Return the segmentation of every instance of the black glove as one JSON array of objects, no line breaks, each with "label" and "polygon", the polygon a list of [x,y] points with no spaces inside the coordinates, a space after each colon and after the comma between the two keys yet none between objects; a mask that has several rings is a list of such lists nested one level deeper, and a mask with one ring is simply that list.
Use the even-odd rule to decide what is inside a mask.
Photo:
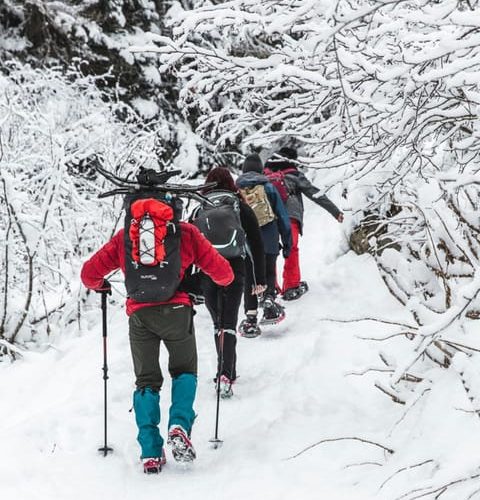
[{"label": "black glove", "polygon": [[196,303],[192,297],[198,297],[199,303],[200,304],[204,302],[201,297],[203,296],[202,281],[202,273],[198,272],[192,274],[192,269],[188,268],[185,272],[184,276],[180,285],[178,288],[178,291],[186,292],[192,299]]},{"label": "black glove", "polygon": [[100,293],[105,293],[109,295],[112,295],[112,291],[110,282],[106,279],[104,279],[102,284],[100,288],[96,289],[95,288],[95,292]]},{"label": "black glove", "polygon": [[282,250],[282,254],[285,259],[288,258],[291,252],[291,250],[292,249],[288,248],[283,247]]}]

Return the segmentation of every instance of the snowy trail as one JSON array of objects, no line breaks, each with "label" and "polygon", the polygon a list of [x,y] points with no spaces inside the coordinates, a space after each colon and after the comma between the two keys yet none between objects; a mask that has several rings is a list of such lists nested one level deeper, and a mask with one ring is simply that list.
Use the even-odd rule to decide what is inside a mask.
[{"label": "snowy trail", "polygon": [[[342,324],[318,321],[322,318],[350,318],[377,315],[402,318],[402,311],[385,290],[372,261],[368,256],[342,255],[342,227],[319,208],[309,203],[305,237],[301,241],[302,269],[311,291],[298,301],[287,304],[287,319],[279,326],[265,328],[264,334],[256,339],[239,338],[238,355],[239,380],[235,388],[235,397],[221,404],[220,437],[225,443],[219,451],[211,449],[208,442],[214,432],[215,396],[212,380],[215,367],[214,347],[209,319],[204,308],[200,308],[196,317],[196,329],[199,352],[199,387],[196,404],[197,417],[193,437],[199,458],[191,471],[184,471],[167,455],[169,462],[160,477],[145,476],[141,471],[134,418],[130,412],[133,377],[123,308],[109,308],[109,442],[116,451],[106,459],[97,454],[103,435],[103,396],[100,310],[95,303],[85,322],[82,336],[64,335],[44,354],[28,353],[24,360],[10,365],[0,365],[1,386],[0,413],[3,417],[0,432],[0,495],[3,500],[90,499],[114,500],[162,497],[172,500],[183,499],[275,500],[290,499],[353,499],[385,498],[369,485],[368,474],[375,472],[376,465],[345,466],[367,462],[383,462],[383,452],[375,447],[351,441],[324,444],[313,448],[294,459],[287,459],[322,439],[356,436],[382,441],[395,416],[393,405],[362,377],[345,375],[350,372],[362,369],[376,362],[376,347],[355,337],[381,327],[367,323]],[[170,382],[168,376],[161,394],[161,413],[166,416],[169,403]],[[161,351],[162,370],[166,373],[166,351]],[[160,429],[165,435],[166,417]]]}]

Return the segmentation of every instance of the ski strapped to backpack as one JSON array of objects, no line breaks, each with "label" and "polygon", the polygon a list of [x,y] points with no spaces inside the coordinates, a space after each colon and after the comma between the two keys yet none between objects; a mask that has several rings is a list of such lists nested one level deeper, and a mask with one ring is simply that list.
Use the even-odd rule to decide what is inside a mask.
[{"label": "ski strapped to backpack", "polygon": [[288,169],[274,171],[266,167],[264,170],[264,174],[268,179],[275,187],[279,193],[282,200],[285,204],[290,194],[288,186],[285,180],[285,177],[287,174],[297,172],[297,169],[293,168],[286,168]]},{"label": "ski strapped to backpack", "polygon": [[241,188],[240,191],[248,205],[252,208],[257,218],[259,226],[263,226],[273,221],[276,217],[273,211],[263,184],[259,184],[249,187]]},{"label": "ski strapped to backpack", "polygon": [[240,201],[237,195],[233,192],[222,190],[214,190],[204,195],[210,203],[201,205],[197,211],[193,214],[192,222],[204,235],[212,244],[213,247],[224,257],[228,259],[238,257],[245,257],[246,251],[246,238],[244,230],[241,224],[240,213]]},{"label": "ski strapped to backpack", "polygon": [[198,192],[204,189],[216,185],[186,186],[170,184],[166,181],[180,171],[156,172],[152,170],[140,169],[136,181],[120,178],[100,167],[98,172],[119,187],[115,190],[104,193],[100,197],[124,194],[125,220],[124,225],[125,271],[125,284],[128,296],[138,302],[159,302],[168,301],[179,288],[181,281],[181,256],[180,252],[181,236],[180,220],[183,209],[182,197],[194,199],[205,203],[209,202]]}]

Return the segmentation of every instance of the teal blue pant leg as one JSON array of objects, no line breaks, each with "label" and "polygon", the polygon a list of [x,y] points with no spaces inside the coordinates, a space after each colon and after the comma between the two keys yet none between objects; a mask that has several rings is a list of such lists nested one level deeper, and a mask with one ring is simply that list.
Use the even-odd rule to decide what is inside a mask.
[{"label": "teal blue pant leg", "polygon": [[169,427],[173,425],[181,425],[189,435],[190,435],[195,415],[193,408],[193,404],[195,399],[197,383],[197,376],[190,373],[184,373],[172,379],[172,401],[169,416]]},{"label": "teal blue pant leg", "polygon": [[141,458],[162,457],[163,440],[159,432],[160,414],[160,402],[159,393],[148,388],[135,390],[133,397],[136,422],[139,431],[137,439],[141,447]]}]

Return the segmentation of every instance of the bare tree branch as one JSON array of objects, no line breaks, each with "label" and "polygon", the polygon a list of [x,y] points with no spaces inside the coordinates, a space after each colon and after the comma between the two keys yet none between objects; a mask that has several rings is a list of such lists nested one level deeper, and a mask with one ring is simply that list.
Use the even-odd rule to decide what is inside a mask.
[{"label": "bare tree branch", "polygon": [[358,441],[366,444],[370,444],[374,446],[378,447],[386,451],[387,453],[392,454],[394,453],[394,450],[376,442],[362,438],[356,437],[341,437],[339,438],[334,438],[324,439],[317,442],[311,445],[292,456],[285,459],[285,460],[289,460],[297,458],[297,457],[319,445],[332,442],[344,441],[348,440],[352,441]]}]

